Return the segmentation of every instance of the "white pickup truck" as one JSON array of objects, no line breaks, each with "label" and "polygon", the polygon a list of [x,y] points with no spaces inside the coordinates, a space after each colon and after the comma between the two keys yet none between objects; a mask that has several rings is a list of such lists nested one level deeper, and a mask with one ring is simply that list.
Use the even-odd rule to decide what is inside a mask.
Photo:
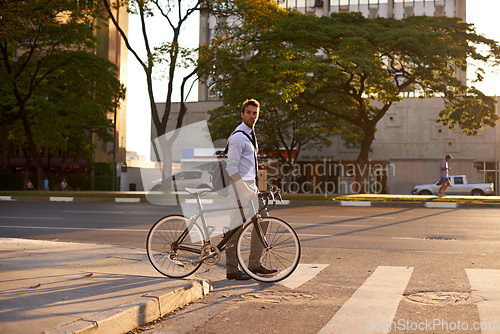
[{"label": "white pickup truck", "polygon": [[[454,176],[449,176],[450,181],[451,185],[446,189],[445,194],[454,195],[472,195],[476,196],[487,195],[494,195],[494,183],[482,183],[468,184],[465,175],[456,175]],[[412,189],[412,194],[425,195],[436,195],[441,185],[441,180],[439,179],[433,184],[417,185]]]}]

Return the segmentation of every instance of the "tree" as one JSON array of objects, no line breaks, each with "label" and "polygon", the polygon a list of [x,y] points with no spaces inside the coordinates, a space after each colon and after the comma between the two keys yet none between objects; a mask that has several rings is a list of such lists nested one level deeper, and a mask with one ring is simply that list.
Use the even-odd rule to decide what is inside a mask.
[{"label": "tree", "polygon": [[222,20],[216,28],[211,48],[213,64],[208,83],[223,94],[224,103],[222,107],[210,112],[211,131],[215,139],[228,137],[240,120],[238,110],[242,101],[247,98],[255,98],[261,102],[261,120],[257,124],[260,146],[266,150],[275,152],[280,160],[290,165],[294,164],[303,149],[312,147],[320,149],[331,144],[328,137],[339,132],[336,122],[329,115],[318,113],[297,96],[308,79],[307,74],[295,70],[296,64],[305,60],[303,56],[278,43],[270,44],[262,40],[262,35],[273,28],[273,22],[288,13],[274,2],[258,1],[235,1],[237,17],[232,20]]},{"label": "tree", "polygon": [[[230,10],[231,6],[224,1],[190,0],[171,1],[167,0],[133,0],[121,1],[101,0],[109,18],[119,31],[128,49],[143,68],[146,79],[151,116],[158,138],[166,133],[169,122],[174,121],[174,129],[179,129],[182,125],[187,110],[185,101],[190,91],[187,87],[191,80],[203,75],[203,70],[199,63],[198,50],[186,48],[181,45],[181,34],[188,20],[197,12],[204,13],[217,11],[221,13]],[[143,38],[142,43],[133,44],[116,18],[115,11],[126,6],[131,14],[139,15]],[[170,188],[171,164],[171,147],[176,139],[175,135],[162,142],[161,150],[153,143],[156,159],[163,161],[163,171],[162,176],[165,189]],[[160,75],[166,65],[167,88],[165,94],[165,105],[162,115],[157,107],[153,92],[156,85],[155,79]],[[174,84],[179,67],[191,68],[191,71],[183,77],[180,89],[180,112],[176,120],[171,118],[174,95]],[[148,33],[148,28],[165,31],[165,40],[156,46],[151,45]],[[162,18],[164,23],[160,28],[157,23],[152,28],[149,19],[154,16]]]},{"label": "tree", "polygon": [[[0,69],[3,80],[1,100],[15,101],[2,106],[8,113],[8,120],[11,124],[11,136],[27,148],[37,167],[38,189],[43,189],[43,165],[40,151],[42,147],[52,150],[60,149],[67,150],[73,145],[77,146],[73,152],[89,151],[88,138],[93,131],[105,138],[111,125],[107,117],[108,112],[112,112],[123,95],[124,89],[115,76],[116,66],[94,54],[95,44],[92,28],[95,12],[91,4],[79,6],[77,2],[69,0],[43,0],[23,1],[9,0],[0,2],[0,15],[2,19],[0,30]],[[27,158],[27,170],[30,162]]]},{"label": "tree", "polygon": [[[465,70],[469,58],[479,61],[484,65],[488,62],[498,65],[500,61],[500,49],[498,43],[477,34],[472,25],[462,22],[460,18],[414,16],[399,20],[388,18],[367,19],[359,13],[335,13],[328,17],[319,17],[292,12],[273,21],[273,27],[259,35],[260,43],[267,43],[270,48],[286,48],[291,54],[298,54],[305,60],[293,63],[296,71],[307,75],[297,90],[297,97],[304,99],[309,106],[321,112],[325,112],[360,130],[360,152],[357,159],[357,175],[363,177],[371,146],[375,138],[377,124],[394,103],[402,100],[404,92],[413,91],[422,98],[441,97],[445,106],[438,121],[451,128],[460,127],[467,135],[474,135],[486,125],[494,127],[497,120],[494,99],[486,96],[474,87],[468,87],[455,76],[456,70]],[[286,63],[291,58],[282,58]],[[475,79],[482,80],[480,75]]]}]

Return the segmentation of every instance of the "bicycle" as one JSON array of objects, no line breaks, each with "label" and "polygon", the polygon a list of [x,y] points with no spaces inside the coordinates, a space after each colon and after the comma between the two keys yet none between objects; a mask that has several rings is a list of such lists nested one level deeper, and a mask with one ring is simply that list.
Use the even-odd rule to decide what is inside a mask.
[{"label": "bicycle", "polygon": [[[284,220],[274,217],[262,217],[263,210],[271,211],[276,205],[276,198],[281,197],[279,189],[271,188],[267,191],[259,194],[263,206],[257,210],[251,201],[252,209],[256,214],[234,229],[226,230],[220,242],[216,245],[212,244],[211,235],[216,227],[206,225],[205,213],[221,211],[234,210],[234,207],[203,208],[200,198],[202,194],[212,191],[211,189],[185,189],[196,198],[198,210],[192,217],[187,218],[182,215],[170,215],[162,218],[153,225],[148,234],[147,241],[147,254],[152,265],[160,273],[171,278],[182,278],[190,275],[197,271],[201,264],[214,265],[218,263],[221,256],[221,252],[230,247],[226,242],[236,233],[240,233],[235,246],[238,260],[241,267],[250,277],[262,282],[277,282],[291,275],[299,263],[301,252],[301,247],[299,239],[294,229]],[[269,274],[254,273],[250,268],[257,259],[265,267],[276,272]],[[256,238],[257,242],[251,247],[251,238]],[[273,206],[268,208],[271,201]]]}]

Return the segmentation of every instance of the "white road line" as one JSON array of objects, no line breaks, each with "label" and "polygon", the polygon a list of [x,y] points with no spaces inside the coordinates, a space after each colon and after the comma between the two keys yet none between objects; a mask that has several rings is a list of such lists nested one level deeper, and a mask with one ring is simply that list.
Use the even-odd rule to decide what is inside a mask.
[{"label": "white road line", "polygon": [[401,240],[412,240],[429,241],[451,241],[455,242],[458,240],[454,239],[445,239],[441,240],[437,239],[419,238],[413,237],[392,237],[392,239]]},{"label": "white road line", "polygon": [[361,220],[368,219],[374,219],[393,220],[400,219],[400,217],[396,216],[357,216],[339,215],[321,215],[320,218],[329,218],[348,219],[352,220],[357,219]]},{"label": "white road line", "polygon": [[453,209],[458,207],[458,203],[450,202],[426,202],[424,205],[425,207],[430,208],[453,208]]},{"label": "white road line", "polygon": [[0,216],[0,219],[25,219],[42,220],[61,220],[64,218],[58,217],[31,217],[13,216]]},{"label": "white road line", "polygon": [[323,334],[340,333],[344,334],[379,333],[386,333],[389,331],[378,331],[374,328],[370,328],[370,323],[390,323],[394,318],[403,293],[412,274],[413,268],[407,267],[394,267],[380,266],[375,271],[339,310],[334,316],[319,332]]},{"label": "white road line", "polygon": [[61,212],[68,213],[79,213],[98,214],[127,214],[125,215],[136,214],[134,213],[119,211],[84,211],[70,210],[66,210]]},{"label": "white road line", "polygon": [[74,197],[49,197],[49,200],[52,202],[73,202]]},{"label": "white road line", "polygon": [[[203,204],[213,204],[213,199],[200,199],[200,202]],[[185,199],[185,203],[188,204],[197,204],[197,203],[196,199]]]},{"label": "white road line", "polygon": [[115,198],[115,202],[120,203],[138,203],[140,202],[140,198]]},{"label": "white road line", "polygon": [[289,288],[294,289],[305,283],[313,278],[321,271],[329,265],[327,264],[299,264],[293,274],[287,278],[278,283]]},{"label": "white road line", "polygon": [[352,206],[355,207],[369,207],[371,206],[371,202],[369,201],[340,201],[340,205],[344,207]]},{"label": "white road line", "polygon": [[95,228],[73,227],[51,227],[29,226],[14,226],[0,225],[0,228],[8,228],[31,229],[54,230],[64,230],[87,231],[108,231],[131,232],[147,232],[150,230],[148,229],[131,229],[109,228]]},{"label": "white road line", "polygon": [[500,333],[500,269],[465,269],[471,286],[472,294],[485,298],[485,300],[476,304],[478,308],[481,325],[481,334],[496,334]]},{"label": "white road line", "polygon": [[300,237],[330,237],[337,236],[334,234],[312,234],[298,233],[297,235]]},{"label": "white road line", "polygon": [[359,225],[351,224],[343,224],[321,223],[293,223],[294,227],[295,225],[310,226],[317,226],[336,227],[375,227],[372,225],[365,225],[357,224]]}]

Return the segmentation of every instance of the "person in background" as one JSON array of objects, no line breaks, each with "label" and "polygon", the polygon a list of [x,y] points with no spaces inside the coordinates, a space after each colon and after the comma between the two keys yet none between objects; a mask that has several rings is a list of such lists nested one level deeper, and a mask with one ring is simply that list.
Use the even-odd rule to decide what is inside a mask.
[{"label": "person in background", "polygon": [[64,178],[61,183],[62,191],[67,191],[67,187],[68,185],[66,180]]},{"label": "person in background", "polygon": [[449,170],[452,170],[451,169],[448,164],[452,159],[452,156],[448,154],[442,162],[441,161],[440,170],[441,186],[437,194],[438,197],[443,197],[445,196],[444,192],[450,185],[451,184],[448,175],[449,177]]}]

